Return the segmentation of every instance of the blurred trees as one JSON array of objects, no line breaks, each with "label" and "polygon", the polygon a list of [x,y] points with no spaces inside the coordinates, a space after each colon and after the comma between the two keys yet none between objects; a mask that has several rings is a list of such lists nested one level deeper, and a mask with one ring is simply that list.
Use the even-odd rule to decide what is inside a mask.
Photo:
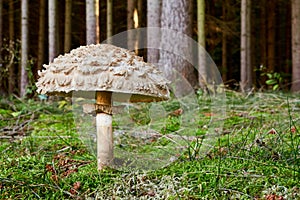
[{"label": "blurred trees", "polygon": [[26,92],[28,84],[28,73],[27,71],[31,69],[29,68],[28,67],[28,12],[29,14],[28,5],[28,0],[22,0],[21,9],[21,18],[22,16],[21,23],[21,64],[20,87],[20,96],[23,97],[26,95]]},{"label": "blurred trees", "polygon": [[252,73],[251,52],[251,0],[242,0],[241,3],[241,51],[240,49],[241,55],[241,67],[240,72],[241,70],[241,76],[240,87],[242,92],[248,92],[252,87]]},{"label": "blurred trees", "polygon": [[292,61],[293,65],[292,82],[292,91],[299,92],[300,90],[300,1],[298,0],[292,0],[292,47]]},{"label": "blurred trees", "polygon": [[[162,31],[160,41],[162,49],[164,49],[160,51],[160,56],[159,61],[161,70],[169,80],[176,80],[177,73],[181,74],[194,88],[198,82],[194,67],[189,62],[187,58],[192,55],[191,45],[187,38],[179,37],[175,34],[167,31]],[[166,1],[162,0],[161,27],[163,29],[170,29],[175,31],[186,35],[192,37],[192,30],[193,25],[192,16],[192,1],[188,0],[170,0]],[[175,85],[179,91],[180,87],[184,84],[180,83]]]},{"label": "blurred trees", "polygon": [[[50,61],[56,56],[79,46],[104,41],[109,36],[134,28],[133,13],[136,12],[138,16],[138,27],[150,26],[170,28],[187,34],[204,46],[219,68],[226,86],[236,89],[243,89],[239,83],[248,84],[246,88],[270,89],[266,83],[276,72],[282,79],[280,87],[287,90],[299,91],[298,81],[300,77],[299,62],[299,17],[299,0],[293,0],[251,1],[251,7],[249,11],[251,22],[247,30],[251,32],[247,34],[250,45],[245,58],[240,58],[245,47],[242,47],[242,25],[245,21],[241,14],[241,6],[244,0],[184,0],[174,1],[159,0],[155,1],[135,0],[109,0],[105,1],[93,0],[65,0],[59,1],[55,0],[43,1],[32,0],[28,5],[28,39],[29,43],[27,57],[31,73],[37,78],[37,70],[42,68],[42,64]],[[22,33],[21,0],[2,0],[0,8],[0,42],[2,49],[0,57],[0,76],[1,86],[0,93],[21,95],[20,81],[22,76],[21,59],[26,57],[21,55],[22,42],[21,37]],[[177,69],[194,84],[199,84],[196,71],[183,67],[189,65],[176,63],[169,68],[179,66],[185,70]],[[157,63],[160,58],[158,51],[148,50],[148,61]],[[150,41],[152,37],[139,39],[139,41],[151,43],[160,41],[157,34],[157,40]],[[139,36],[128,36],[128,40],[138,40]],[[243,72],[245,59],[247,59],[247,71]],[[162,35],[164,42],[174,42]],[[183,18],[188,12],[189,20]],[[143,50],[139,55],[146,56]],[[201,7],[201,3],[205,3],[205,8]],[[161,52],[160,57],[165,56]],[[200,75],[206,72],[200,71]]]}]

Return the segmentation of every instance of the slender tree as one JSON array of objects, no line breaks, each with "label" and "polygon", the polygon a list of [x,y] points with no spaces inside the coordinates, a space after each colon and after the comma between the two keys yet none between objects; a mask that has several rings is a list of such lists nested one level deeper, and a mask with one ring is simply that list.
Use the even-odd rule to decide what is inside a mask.
[{"label": "slender tree", "polygon": [[[190,84],[190,85],[194,87],[199,84],[196,76],[194,67],[186,60],[187,57],[192,55],[192,51],[191,46],[189,43],[188,37],[180,37],[180,35],[191,36],[192,34],[192,1],[188,0],[170,0],[162,2],[162,6],[161,27],[164,29],[168,29],[177,32],[177,34],[173,34],[168,31],[162,31],[161,40],[161,48],[169,51],[160,51],[159,63],[161,70],[169,80],[173,81],[177,80],[176,76],[180,75],[186,79]],[[186,90],[185,86],[181,83],[176,83],[176,89],[180,94]],[[174,52],[178,52],[177,56]]]},{"label": "slender tree", "polygon": [[15,48],[14,41],[15,30],[14,29],[14,2],[13,0],[9,0],[9,39],[10,58],[9,64],[8,67],[9,74],[8,83],[8,93],[11,94],[14,92],[15,84],[15,72],[14,59],[15,55],[14,48]]},{"label": "slender tree", "polygon": [[71,17],[72,11],[72,0],[66,0],[65,3],[65,24],[64,37],[64,52],[69,52],[71,48],[71,24],[72,15]]},{"label": "slender tree", "polygon": [[[0,47],[4,46],[3,45],[3,36],[2,31],[3,33],[3,26],[2,28],[3,22],[3,2],[4,1],[0,0]],[[3,65],[2,54],[2,49],[0,49],[0,69],[1,69]],[[1,79],[1,74],[0,76],[0,81]],[[1,81],[0,84],[1,86]]]},{"label": "slender tree", "polygon": [[98,9],[96,12],[96,10],[98,7],[99,2],[96,0],[86,0],[86,44],[94,44],[100,42],[98,41],[97,41],[99,37],[99,29],[98,16],[95,14],[99,14],[99,13]]},{"label": "slender tree", "polygon": [[298,0],[292,0],[291,7],[292,5],[292,70],[293,68],[292,75],[292,88],[291,88],[293,92],[299,92],[300,90],[300,33],[300,1]]},{"label": "slender tree", "polygon": [[49,22],[48,23],[49,28],[48,26],[49,42],[49,62],[52,62],[55,57],[57,54],[57,49],[56,34],[57,30],[56,21],[56,0],[49,0],[48,3],[48,18]]},{"label": "slender tree", "polygon": [[44,50],[45,50],[44,46],[45,40],[45,15],[46,1],[42,0],[43,1],[38,1],[40,2],[39,9],[39,23],[38,40],[38,44],[37,69],[40,70],[44,61],[44,57],[45,55]]},{"label": "slender tree", "polygon": [[276,15],[275,11],[276,7],[276,0],[272,0],[274,1],[267,1],[267,5],[268,11],[266,12],[267,14],[267,39],[266,37],[267,45],[267,67],[270,72],[275,71],[275,42],[276,22]]},{"label": "slender tree", "polygon": [[251,55],[251,25],[250,21],[251,5],[251,0],[242,0],[241,3],[241,80],[240,85],[242,92],[247,92],[251,89],[252,85],[252,76]]},{"label": "slender tree", "polygon": [[21,30],[22,28],[21,35],[21,72],[20,91],[20,95],[21,97],[25,97],[28,84],[28,75],[27,71],[28,59],[28,12],[28,0],[22,0],[21,3],[21,18],[22,16],[21,23]]},{"label": "slender tree", "polygon": [[95,16],[96,32],[96,42],[97,44],[100,43],[100,25],[99,21],[100,11],[100,7],[99,9],[100,5],[99,0],[95,0]]},{"label": "slender tree", "polygon": [[113,20],[112,22],[113,16],[112,18],[113,14],[113,0],[107,0],[107,38],[108,38],[107,42],[110,43],[112,42],[111,39],[113,32]]},{"label": "slender tree", "polygon": [[[127,3],[127,30],[130,30],[135,28],[134,25],[134,10],[136,9],[137,1],[135,0],[128,0]],[[129,31],[127,37],[127,48],[131,50],[133,50],[135,46],[136,36],[135,32],[133,31]]]},{"label": "slender tree", "polygon": [[198,73],[199,85],[201,88],[205,88],[205,85],[206,87],[208,77],[207,76],[206,57],[206,52],[204,51],[205,47],[205,0],[197,0],[197,17],[198,37],[198,42],[201,47],[198,49],[199,53],[198,54],[199,64]]},{"label": "slender tree", "polygon": [[[224,81],[227,80],[227,72],[228,68],[227,63],[227,34],[229,34],[225,31],[223,31],[222,34],[222,78]],[[227,6],[228,0],[224,0],[222,3],[222,17],[224,22],[228,21],[227,20],[227,12],[228,14],[227,8],[228,10]]]},{"label": "slender tree", "polygon": [[[0,49],[0,74],[1,72],[0,77],[0,94],[4,94],[6,92],[4,92],[5,90],[3,86],[3,82],[4,76],[3,78],[3,73],[2,73],[4,68],[3,64],[2,55],[2,49]],[[3,45],[3,34],[2,36],[3,29],[2,24],[3,26],[3,2],[4,1],[0,0],[0,47],[4,46]]]},{"label": "slender tree", "polygon": [[[147,27],[155,27],[159,28],[160,27],[161,13],[162,0],[158,0],[154,1],[152,0],[147,0]],[[156,47],[156,49],[154,48],[148,48],[147,51],[147,61],[153,63],[158,63],[159,57],[159,44],[160,40],[157,38],[160,38],[160,35],[154,31],[151,31],[151,29],[147,29],[149,30],[147,33],[147,43],[148,47]]]}]

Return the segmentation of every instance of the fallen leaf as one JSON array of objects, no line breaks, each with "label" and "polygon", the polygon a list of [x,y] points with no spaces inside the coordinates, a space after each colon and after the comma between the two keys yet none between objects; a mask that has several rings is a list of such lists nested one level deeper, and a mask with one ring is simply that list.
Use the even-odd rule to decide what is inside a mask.
[{"label": "fallen leaf", "polygon": [[81,182],[76,182],[72,185],[74,186],[70,189],[70,193],[73,195],[76,195],[74,194],[78,193],[79,188],[80,190]]},{"label": "fallen leaf", "polygon": [[273,128],[269,130],[268,133],[269,134],[277,134],[277,131]]},{"label": "fallen leaf", "polygon": [[268,195],[266,196],[266,200],[283,200],[285,199],[281,196],[273,194]]},{"label": "fallen leaf", "polygon": [[183,110],[184,109],[180,108],[176,110],[169,114],[175,116],[179,116],[183,114]]},{"label": "fallen leaf", "polygon": [[215,116],[215,114],[210,112],[206,113],[202,113],[207,117]]}]

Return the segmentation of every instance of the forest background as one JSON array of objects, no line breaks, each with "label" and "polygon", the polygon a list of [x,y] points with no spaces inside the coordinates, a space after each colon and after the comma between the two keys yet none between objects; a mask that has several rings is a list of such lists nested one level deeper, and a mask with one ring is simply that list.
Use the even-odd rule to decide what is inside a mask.
[{"label": "forest background", "polygon": [[[261,90],[287,90],[300,91],[299,81],[300,77],[300,44],[299,40],[300,20],[299,0],[274,0],[270,1],[264,0],[257,1],[237,0],[215,0],[211,1],[198,0],[162,1],[130,0],[126,1],[118,0],[101,1],[97,0],[69,0],[59,1],[51,0],[47,1],[25,0],[1,0],[0,5],[0,43],[1,49],[0,64],[0,94],[5,95],[16,94],[20,96],[32,96],[35,92],[35,82],[38,77],[37,71],[41,69],[43,64],[47,63],[57,56],[80,46],[92,43],[99,43],[116,34],[130,29],[146,27],[157,27],[168,28],[186,34],[196,40],[205,48],[216,64],[222,76],[225,86],[243,91],[248,91],[254,88]],[[139,50],[138,54],[150,62],[158,62],[160,53],[145,50]],[[193,77],[186,77],[195,87],[199,86],[200,79],[196,71]],[[133,40],[146,41],[146,38],[138,38],[134,36]]]}]

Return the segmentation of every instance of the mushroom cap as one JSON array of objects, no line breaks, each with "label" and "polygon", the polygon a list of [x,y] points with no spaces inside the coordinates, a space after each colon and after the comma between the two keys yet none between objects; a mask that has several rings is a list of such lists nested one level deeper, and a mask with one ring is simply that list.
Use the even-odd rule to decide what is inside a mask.
[{"label": "mushroom cap", "polygon": [[168,80],[165,79],[160,71],[152,64],[144,62],[142,57],[137,56],[132,52],[128,50],[108,44],[94,44],[86,46],[82,46],[56,58],[48,65],[43,66],[45,69],[38,71],[39,78],[36,84],[38,93],[53,95],[71,96],[73,92],[83,92],[82,95],[87,92],[106,91],[113,93],[113,100],[122,101],[128,101],[128,97],[130,102],[143,102],[160,101],[169,99]]}]

